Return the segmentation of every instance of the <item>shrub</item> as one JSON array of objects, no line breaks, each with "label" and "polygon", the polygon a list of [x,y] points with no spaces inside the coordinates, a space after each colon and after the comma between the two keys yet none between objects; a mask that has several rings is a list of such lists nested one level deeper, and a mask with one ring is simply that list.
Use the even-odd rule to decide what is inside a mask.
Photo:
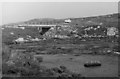
[{"label": "shrub", "polygon": [[[7,60],[3,62],[3,74],[15,74],[20,73],[22,77],[23,76],[29,76],[27,75],[32,76],[37,75],[39,73],[40,67],[38,61],[34,60],[34,58],[32,54],[25,53],[27,54],[20,52],[15,51],[17,52],[11,52],[11,54],[8,53],[8,50],[6,53],[5,51],[3,55],[5,56],[4,59],[7,59],[5,58],[7,55],[8,59]],[[39,58],[39,62],[42,62],[42,58]],[[9,63],[7,62],[11,62],[14,64]]]},{"label": "shrub", "polygon": [[35,57],[36,59],[39,63],[43,61],[43,58],[39,56],[40,57]]},{"label": "shrub", "polygon": [[60,69],[64,72],[68,69],[64,66],[60,66]]},{"label": "shrub", "polygon": [[11,49],[7,46],[4,44],[2,46],[2,59],[3,61],[7,61],[8,60],[11,53]]},{"label": "shrub", "polygon": [[62,73],[62,70],[56,67],[51,69],[53,70],[53,71],[60,74]]}]

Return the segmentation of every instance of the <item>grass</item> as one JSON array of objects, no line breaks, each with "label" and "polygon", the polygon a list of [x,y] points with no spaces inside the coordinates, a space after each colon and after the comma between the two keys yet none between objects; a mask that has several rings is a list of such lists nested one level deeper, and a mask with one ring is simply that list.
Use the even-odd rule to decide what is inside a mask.
[{"label": "grass", "polygon": [[[92,76],[99,77],[103,76],[105,77],[109,76],[110,77],[115,77],[119,74],[117,72],[118,70],[118,61],[117,56],[112,55],[112,52],[110,55],[106,53],[103,54],[103,52],[98,53],[99,50],[103,50],[107,48],[112,48],[118,44],[116,43],[107,42],[101,41],[94,41],[88,42],[90,41],[82,42],[80,43],[82,44],[58,44],[54,42],[54,44],[52,44],[53,40],[50,41],[52,41],[51,43],[47,43],[47,41],[35,42],[31,43],[27,43],[12,45],[10,45],[10,49],[11,48],[14,50],[24,51],[30,53],[34,53],[38,58],[39,56],[43,57],[43,63],[42,61],[41,65],[46,67],[47,68],[60,67],[58,66],[62,65],[66,67],[72,72],[79,73],[83,75],[83,76],[92,77]],[[102,66],[101,67],[93,68],[85,68],[84,65],[85,62],[92,60],[100,60],[102,62]],[[45,52],[45,55],[41,54],[41,52]],[[97,53],[95,55],[94,53],[95,49]],[[96,46],[97,46],[97,48],[93,47]],[[59,41],[61,41],[60,39]]]},{"label": "grass", "polygon": [[[43,62],[40,64],[47,67],[47,68],[58,67],[61,65],[62,65],[68,68],[70,71],[78,73],[82,73],[80,74],[87,77],[117,77],[118,75],[118,57],[116,56],[110,56],[96,55],[92,56],[94,55],[82,55],[75,57],[77,56],[69,55],[63,55],[59,54],[61,55],[41,55],[43,58]],[[101,61],[102,65],[101,67],[90,68],[86,68],[84,67],[84,63],[88,61],[92,61],[90,60],[97,60]]]}]

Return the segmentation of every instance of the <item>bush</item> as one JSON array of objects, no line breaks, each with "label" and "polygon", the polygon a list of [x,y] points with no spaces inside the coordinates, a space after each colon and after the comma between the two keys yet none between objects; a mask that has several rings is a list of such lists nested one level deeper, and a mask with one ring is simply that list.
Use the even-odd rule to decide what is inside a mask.
[{"label": "bush", "polygon": [[39,70],[35,69],[26,69],[22,68],[24,69],[20,69],[21,76],[24,76],[29,77],[27,76],[31,77],[35,76],[35,77],[40,75],[40,74]]},{"label": "bush", "polygon": [[67,71],[67,68],[64,66],[60,66],[60,68],[63,72]]},{"label": "bush", "polygon": [[[38,62],[39,61],[40,62],[42,62],[42,58],[36,59],[39,60],[37,61],[33,58],[35,57],[31,54],[26,53],[26,54],[21,52],[13,51],[15,52],[4,51],[3,54],[4,59],[2,60],[7,60],[3,62],[3,74],[15,74],[19,73],[23,76],[27,75],[31,75],[32,76],[37,74],[38,72],[39,74],[40,67]],[[12,62],[12,64],[10,63],[8,62]]]},{"label": "bush", "polygon": [[[7,51],[4,51],[3,53],[4,59],[2,59],[7,61],[4,61],[3,62],[3,66],[2,70],[3,68],[2,72],[3,70],[3,75],[14,75],[24,77],[32,76],[33,77],[40,77],[44,76],[48,77],[48,76],[52,77],[65,76],[65,77],[68,76],[72,76],[71,72],[68,70],[67,69],[65,66],[60,66],[60,68],[57,68],[57,67],[49,69],[43,68],[40,66],[40,62],[44,61],[43,60],[43,58],[41,57],[36,56],[36,58],[33,54],[29,53],[24,53],[20,52],[7,50],[9,48],[6,48]],[[7,57],[7,60],[6,59]]]},{"label": "bush", "polygon": [[48,73],[49,76],[54,76],[55,74],[55,73],[52,69],[48,69],[44,72]]},{"label": "bush", "polygon": [[11,49],[7,46],[3,44],[2,45],[2,61],[6,61],[9,60],[9,57],[11,53]]},{"label": "bush", "polygon": [[62,73],[62,70],[56,67],[51,69],[53,70],[53,71],[60,74]]},{"label": "bush", "polygon": [[43,58],[39,56],[40,57],[35,57],[36,59],[39,63],[43,61]]}]

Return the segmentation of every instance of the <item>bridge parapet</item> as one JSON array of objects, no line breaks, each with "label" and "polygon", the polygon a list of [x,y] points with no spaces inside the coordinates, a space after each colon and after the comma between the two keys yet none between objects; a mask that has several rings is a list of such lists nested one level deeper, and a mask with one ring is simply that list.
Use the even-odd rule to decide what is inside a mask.
[{"label": "bridge parapet", "polygon": [[31,27],[56,27],[58,25],[29,25],[25,24],[27,25],[18,25],[18,27],[24,27],[28,26]]}]

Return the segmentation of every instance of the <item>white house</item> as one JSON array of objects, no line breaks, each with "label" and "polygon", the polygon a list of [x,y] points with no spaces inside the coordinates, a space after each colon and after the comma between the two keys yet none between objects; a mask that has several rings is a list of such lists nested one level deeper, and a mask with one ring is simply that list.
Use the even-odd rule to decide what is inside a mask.
[{"label": "white house", "polygon": [[120,55],[120,52],[113,52],[116,54]]},{"label": "white house", "polygon": [[100,24],[101,25],[103,25],[102,21]]},{"label": "white house", "polygon": [[20,27],[20,29],[24,30],[26,28],[24,27]]},{"label": "white house", "polygon": [[16,38],[15,42],[24,42],[29,41],[24,39],[24,38],[21,37],[17,39]]},{"label": "white house", "polygon": [[69,19],[65,20],[65,23],[70,23],[71,21],[72,20]]},{"label": "white house", "polygon": [[40,41],[40,39],[36,38],[35,39],[31,39],[31,41]]},{"label": "white house", "polygon": [[100,26],[97,26],[97,28],[100,28]]},{"label": "white house", "polygon": [[4,28],[1,29],[4,30]]},{"label": "white house", "polygon": [[12,32],[9,33],[12,35],[14,35],[14,33]]},{"label": "white house", "polygon": [[107,34],[108,36],[112,36],[116,35],[118,31],[117,32],[117,28],[113,27],[109,27],[111,28],[107,28]]}]

